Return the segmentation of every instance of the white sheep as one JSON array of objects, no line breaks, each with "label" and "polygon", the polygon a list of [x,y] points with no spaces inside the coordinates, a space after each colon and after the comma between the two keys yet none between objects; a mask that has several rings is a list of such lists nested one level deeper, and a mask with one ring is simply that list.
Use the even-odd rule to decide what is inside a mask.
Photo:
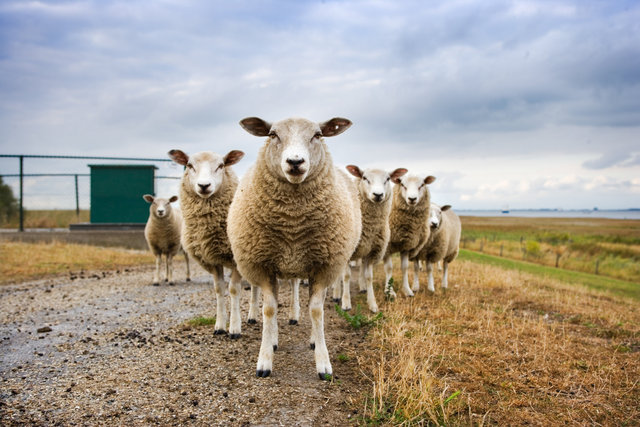
[{"label": "white sheep", "polygon": [[442,288],[445,289],[448,287],[448,264],[452,262],[457,256],[459,251],[459,245],[461,234],[461,223],[459,218],[452,209],[450,205],[445,205],[441,207],[433,203],[431,204],[429,220],[427,225],[430,229],[430,237],[425,245],[415,258],[414,265],[414,288],[419,285],[417,281],[420,260],[425,261],[428,277],[428,291],[435,292],[433,273],[433,264],[442,261],[443,269]]},{"label": "white sheep", "polygon": [[277,279],[309,278],[309,310],[312,328],[310,344],[315,350],[316,371],[321,379],[331,379],[332,369],[325,341],[323,304],[327,289],[339,276],[356,248],[361,231],[360,208],[354,201],[357,190],[346,174],[335,167],[323,138],[338,135],[352,125],[348,119],[336,118],[320,124],[300,118],[285,119],[272,124],[256,117],[243,119],[240,124],[250,134],[268,139],[257,155],[257,162],[243,178],[229,211],[228,233],[238,269],[249,282],[261,287],[263,295],[263,331],[256,372],[257,377],[267,377],[272,373],[273,355],[278,343],[277,308]]},{"label": "white sheep", "polygon": [[[369,169],[361,170],[358,166],[349,165],[345,168],[357,178],[358,194],[358,199],[361,209],[362,232],[358,246],[352,256],[353,261],[360,260],[359,288],[367,293],[367,302],[369,310],[376,313],[378,309],[373,288],[373,266],[382,259],[386,251],[390,236],[389,217],[391,211],[393,187],[392,182],[399,182],[399,178],[407,173],[407,169],[399,168],[390,173],[379,169]],[[351,309],[350,283],[351,267],[347,264],[342,282],[342,294],[340,298],[340,280],[336,281],[333,298],[335,302],[341,300],[341,306],[343,310]]]},{"label": "white sheep", "polygon": [[[183,227],[182,244],[186,251],[207,271],[212,274],[216,296],[216,321],[214,327],[214,335],[226,333],[229,314],[226,305],[226,296],[230,295],[231,307],[228,333],[231,339],[238,339],[241,334],[241,316],[240,312],[241,276],[236,267],[226,231],[228,210],[234,196],[238,183],[237,176],[230,166],[238,162],[244,155],[243,151],[233,150],[224,156],[208,151],[197,153],[190,156],[180,150],[171,150],[168,154],[176,163],[185,166],[180,188],[180,197],[183,216]],[[255,323],[258,310],[256,306],[257,296],[257,289],[253,289],[249,314],[249,323]],[[224,267],[231,269],[231,277],[228,287],[224,282]]]},{"label": "white sheep", "polygon": [[393,266],[391,255],[400,251],[401,258],[402,280],[402,291],[405,296],[414,296],[413,292],[409,287],[408,273],[409,265],[409,259],[415,256],[426,243],[429,236],[429,228],[425,226],[429,214],[430,202],[430,193],[427,185],[435,181],[435,177],[429,175],[425,177],[414,175],[406,175],[398,179],[394,189],[392,207],[389,219],[391,235],[384,258],[385,276],[385,294],[395,298],[396,294],[391,283]]},{"label": "white sheep", "polygon": [[[171,285],[173,285],[173,272],[172,261],[174,256],[178,253],[181,248],[181,240],[182,218],[179,208],[173,208],[171,204],[179,199],[176,195],[168,199],[164,198],[157,198],[151,195],[147,194],[142,198],[150,204],[150,214],[144,230],[144,235],[150,250],[156,258],[156,267],[153,279],[153,285],[156,286],[160,284],[160,269],[162,256],[166,256],[166,271],[165,280]],[[185,251],[186,271],[186,280],[190,282],[189,258]]]}]

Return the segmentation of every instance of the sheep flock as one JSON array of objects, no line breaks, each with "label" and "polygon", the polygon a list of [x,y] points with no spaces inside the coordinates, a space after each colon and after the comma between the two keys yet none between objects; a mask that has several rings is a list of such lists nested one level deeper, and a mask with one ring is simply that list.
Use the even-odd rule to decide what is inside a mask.
[{"label": "sheep flock", "polygon": [[[429,291],[434,292],[433,263],[443,262],[442,288],[447,288],[447,267],[457,256],[461,230],[460,221],[449,205],[439,206],[431,201],[429,186],[436,180],[433,176],[399,167],[393,170],[363,169],[352,164],[343,169],[335,165],[324,138],[339,136],[351,126],[351,120],[337,117],[320,123],[301,118],[290,118],[270,123],[254,116],[239,121],[245,132],[263,139],[254,163],[239,181],[231,167],[244,157],[243,151],[232,150],[225,155],[205,151],[191,155],[176,149],[169,151],[169,157],[184,168],[180,189],[181,217],[179,210],[169,205],[178,198],[162,199],[144,195],[151,205],[147,237],[150,248],[158,260],[153,284],[159,283],[159,254],[167,255],[167,279],[171,282],[170,261],[180,248],[212,275],[216,297],[216,321],[213,334],[228,334],[233,340],[241,337],[240,283],[243,278],[249,282],[252,289],[247,321],[256,324],[259,311],[259,298],[262,293],[262,337],[256,368],[257,377],[271,376],[278,343],[278,289],[282,281],[289,281],[292,297],[288,323],[296,325],[299,317],[298,287],[301,279],[309,282],[310,348],[314,351],[317,376],[323,380],[332,380],[333,371],[325,340],[324,303],[329,289],[333,288],[332,298],[346,310],[351,309],[350,282],[352,264],[359,263],[359,291],[366,292],[369,311],[376,313],[378,309],[373,287],[373,266],[383,260],[385,273],[384,292],[391,300],[397,297],[392,278],[392,255],[399,253],[402,273],[398,289],[407,298],[420,290],[417,275],[421,262],[426,263]],[[409,261],[414,261],[414,283],[409,287]],[[160,218],[156,211],[162,205]]]}]

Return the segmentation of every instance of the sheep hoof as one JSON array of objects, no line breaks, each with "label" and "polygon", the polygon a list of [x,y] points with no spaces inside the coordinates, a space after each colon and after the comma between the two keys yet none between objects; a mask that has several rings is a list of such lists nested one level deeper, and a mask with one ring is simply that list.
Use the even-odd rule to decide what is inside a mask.
[{"label": "sheep hoof", "polygon": [[187,278],[186,281],[189,282],[192,280],[189,278]]},{"label": "sheep hoof", "polygon": [[169,286],[174,286],[174,282],[169,282],[169,284],[168,282]]},{"label": "sheep hoof", "polygon": [[260,378],[265,378],[269,376],[270,376],[271,372],[270,370],[257,370],[256,372],[256,376]]},{"label": "sheep hoof", "polygon": [[363,290],[359,290],[359,293],[362,294],[366,294],[367,292],[367,290],[365,289]]},{"label": "sheep hoof", "polygon": [[157,282],[155,282],[151,285],[155,286],[159,286],[159,283]]},{"label": "sheep hoof", "polygon": [[216,329],[218,330],[214,330],[214,335],[223,335],[227,333],[226,331],[221,329]]},{"label": "sheep hoof", "polygon": [[251,290],[251,287],[250,286],[246,286],[242,289],[247,290]]},{"label": "sheep hoof", "polygon": [[257,323],[257,320],[255,319],[248,319],[247,322],[248,324],[252,325]]},{"label": "sheep hoof", "polygon": [[233,340],[239,339],[241,336],[241,334],[239,333],[235,334],[229,334],[229,338]]},{"label": "sheep hoof", "polygon": [[315,350],[315,343],[310,343],[310,348],[311,350]]},{"label": "sheep hoof", "polygon": [[289,321],[289,325],[298,325],[298,320],[294,319],[290,319]]},{"label": "sheep hoof", "polygon": [[278,345],[276,344],[274,345],[273,346],[273,350],[274,352],[277,351]]},{"label": "sheep hoof", "polygon": [[332,381],[333,377],[332,374],[328,373],[318,373],[320,380],[327,381]]}]

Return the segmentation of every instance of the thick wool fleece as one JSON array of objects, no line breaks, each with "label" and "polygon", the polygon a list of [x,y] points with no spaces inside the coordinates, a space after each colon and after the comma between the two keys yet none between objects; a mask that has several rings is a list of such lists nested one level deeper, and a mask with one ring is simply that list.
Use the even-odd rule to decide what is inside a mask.
[{"label": "thick wool fleece", "polygon": [[276,166],[269,167],[265,154],[266,144],[259,152],[255,166],[243,177],[229,212],[228,234],[239,271],[251,283],[260,286],[267,285],[272,278],[308,278],[325,286],[333,283],[351,257],[358,243],[361,228],[360,219],[360,207],[351,194],[355,187],[346,174],[336,169],[328,152],[324,146],[325,155],[320,164],[315,166],[315,172],[300,184],[292,184],[271,172]]},{"label": "thick wool fleece", "polygon": [[352,261],[366,257],[373,263],[381,261],[386,251],[390,236],[389,216],[391,211],[392,199],[391,197],[380,203],[373,202],[363,195],[361,191],[358,191],[358,202],[360,202],[362,222],[362,231],[359,244],[352,257]]},{"label": "thick wool fleece", "polygon": [[231,168],[225,168],[225,177],[222,185],[217,192],[208,198],[202,198],[195,193],[187,178],[187,170],[180,186],[180,198],[184,221],[184,225],[182,241],[183,246],[188,253],[192,257],[207,271],[213,273],[215,266],[222,265],[231,269],[235,266],[233,255],[227,234],[227,214],[238,184],[238,178]]},{"label": "thick wool fleece", "polygon": [[436,231],[432,232],[426,244],[415,259],[424,260],[430,263],[436,263],[443,260],[450,264],[457,256],[459,251],[459,245],[461,234],[461,223],[459,217],[450,209],[442,212],[441,225]]},{"label": "thick wool fleece", "polygon": [[424,197],[415,205],[411,206],[407,204],[401,194],[400,185],[396,184],[393,190],[393,200],[390,216],[389,214],[390,236],[389,243],[387,247],[387,254],[390,255],[397,252],[416,252],[423,247],[429,237],[429,228],[425,227],[430,213],[430,194],[428,188],[425,191]]},{"label": "thick wool fleece", "polygon": [[150,250],[155,256],[162,255],[176,255],[180,249],[180,245],[182,222],[182,218],[180,212],[177,208],[172,207],[169,214],[161,218],[156,217],[151,211],[154,207],[150,206],[150,215],[145,227],[144,234]]}]

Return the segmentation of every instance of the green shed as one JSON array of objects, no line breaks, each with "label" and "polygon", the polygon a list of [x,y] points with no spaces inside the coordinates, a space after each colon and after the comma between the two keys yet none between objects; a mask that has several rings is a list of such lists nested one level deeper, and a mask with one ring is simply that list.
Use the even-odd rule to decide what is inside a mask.
[{"label": "green shed", "polygon": [[150,165],[89,165],[91,171],[90,220],[91,224],[141,224],[146,223],[149,212],[149,204],[142,199],[143,194],[155,194],[155,171],[157,167]]}]

